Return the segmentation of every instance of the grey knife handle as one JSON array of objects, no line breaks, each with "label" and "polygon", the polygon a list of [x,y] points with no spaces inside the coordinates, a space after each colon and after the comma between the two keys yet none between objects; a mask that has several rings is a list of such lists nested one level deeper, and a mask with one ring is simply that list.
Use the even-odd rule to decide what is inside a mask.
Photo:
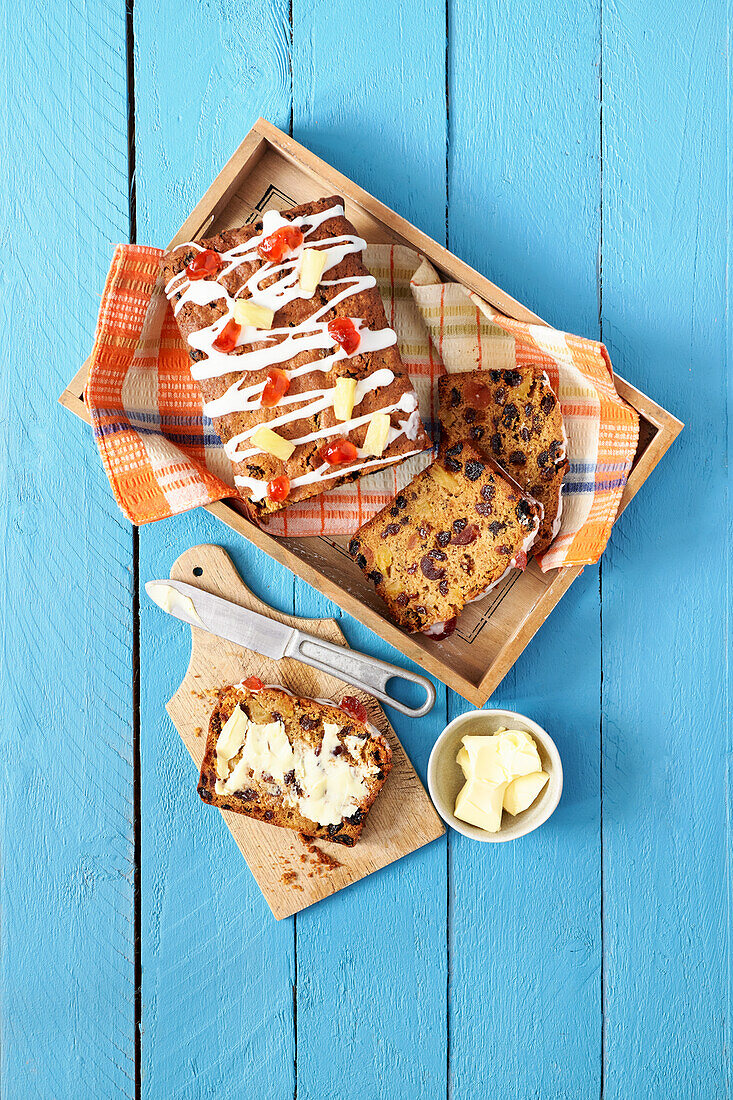
[{"label": "grey knife handle", "polygon": [[[368,693],[404,714],[416,718],[427,714],[434,705],[436,694],[434,686],[427,678],[394,665],[341,646],[314,637],[296,630],[287,645],[284,656],[293,658],[322,671],[331,674]],[[426,700],[419,708],[411,708],[387,693],[387,684],[394,677],[420,685],[426,691]]]}]

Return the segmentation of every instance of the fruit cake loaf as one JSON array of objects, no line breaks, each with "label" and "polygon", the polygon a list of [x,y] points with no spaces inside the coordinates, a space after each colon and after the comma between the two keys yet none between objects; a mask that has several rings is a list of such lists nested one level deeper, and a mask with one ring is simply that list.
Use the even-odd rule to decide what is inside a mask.
[{"label": "fruit cake loaf", "polygon": [[283,212],[267,211],[260,222],[176,247],[162,258],[165,289],[190,352],[192,377],[200,383],[205,414],[211,418],[233,466],[236,489],[255,515],[263,516],[430,447],[421,422],[417,399],[401,361],[394,331],[388,326],[379,290],[360,258],[365,244],[344,216],[343,199],[331,196]]},{"label": "fruit cake loaf", "polygon": [[355,699],[346,696],[341,708],[307,698],[298,698],[281,688],[261,687],[254,676],[247,683],[223,688],[211,717],[198,788],[201,798],[212,805],[352,847],[358,839],[369,810],[385,782],[392,763],[391,749],[385,738],[365,724],[366,709]]},{"label": "fruit cake loaf", "polygon": [[541,508],[489,458],[477,451],[471,443],[459,441],[449,447],[431,466],[417,475],[388,506],[357,530],[347,549],[386,603],[393,619],[408,632],[422,631],[439,638],[452,633],[463,607],[495,586],[512,567],[524,568],[529,550],[540,526]]},{"label": "fruit cake loaf", "polygon": [[449,447],[454,441],[468,437],[484,453],[488,454],[543,506],[544,514],[532,552],[539,553],[549,546],[559,529],[562,501],[561,494],[563,478],[568,465],[562,414],[546,373],[540,365],[513,369],[452,373],[439,378],[439,417],[441,425],[441,447]]}]

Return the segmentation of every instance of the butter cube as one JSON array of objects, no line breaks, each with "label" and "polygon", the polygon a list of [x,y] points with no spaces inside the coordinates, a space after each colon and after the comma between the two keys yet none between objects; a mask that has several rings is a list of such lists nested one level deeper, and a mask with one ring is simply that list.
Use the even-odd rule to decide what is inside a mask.
[{"label": "butter cube", "polygon": [[499,753],[505,767],[511,778],[515,778],[533,772],[542,770],[542,765],[534,739],[526,731],[514,730],[507,730],[495,735],[499,740]]},{"label": "butter cube", "polygon": [[456,761],[463,771],[464,775],[466,779],[470,778],[470,759],[467,751],[465,747],[462,747],[457,754]]},{"label": "butter cube", "polygon": [[357,382],[355,378],[339,377],[336,381],[334,389],[333,401],[334,415],[336,420],[343,422],[351,419],[356,394]]},{"label": "butter cube", "polygon": [[503,806],[510,814],[515,815],[527,809],[535,800],[550,778],[547,772],[539,771],[523,775],[518,777],[508,784],[504,794]]},{"label": "butter cube", "polygon": [[471,771],[479,778],[485,778],[482,774],[483,761],[492,762],[503,768],[509,781],[519,776],[541,770],[542,766],[534,740],[524,731],[499,730],[496,734],[488,736],[476,735],[465,735],[462,740],[469,756]]},{"label": "butter cube", "polygon": [[367,455],[381,456],[387,444],[390,427],[390,418],[388,414],[381,412],[376,412],[371,417],[364,442],[363,449]]},{"label": "butter cube", "polygon": [[307,295],[313,295],[321,279],[327,260],[327,251],[322,249],[312,249],[306,248],[302,253],[299,277],[299,285],[302,292]]},{"label": "butter cube", "polygon": [[458,795],[455,806],[455,817],[488,832],[496,832],[500,830],[504,796],[507,785],[506,781],[495,784],[485,782],[475,779],[469,779]]},{"label": "butter cube", "polygon": [[468,777],[473,777],[485,781],[509,781],[514,778],[506,768],[505,761],[502,756],[500,743],[497,736],[475,735],[467,735],[462,738],[463,746],[466,756],[466,763],[468,770]]},{"label": "butter cube", "polygon": [[284,461],[288,460],[295,449],[295,445],[265,426],[261,426],[251,437],[252,443],[260,450],[270,454]]},{"label": "butter cube", "polygon": [[256,304],[250,300],[239,299],[235,302],[234,311],[234,317],[237,323],[243,326],[249,326],[259,329],[268,330],[272,328],[274,311],[264,306]]},{"label": "butter cube", "polygon": [[457,764],[462,768],[466,781],[456,801],[455,816],[488,831],[493,832],[500,830],[502,807],[515,815],[531,805],[550,777],[543,770],[538,751],[533,738],[526,731],[501,729],[492,735],[465,735],[456,758]]}]

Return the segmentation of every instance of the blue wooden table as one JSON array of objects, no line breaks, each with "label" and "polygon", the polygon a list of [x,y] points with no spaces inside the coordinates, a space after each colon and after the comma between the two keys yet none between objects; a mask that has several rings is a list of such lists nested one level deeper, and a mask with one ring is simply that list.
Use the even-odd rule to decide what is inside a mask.
[{"label": "blue wooden table", "polygon": [[[499,0],[135,0],[131,11],[122,0],[14,0],[5,5],[3,54],[3,373],[3,694],[2,1095],[10,1098],[99,1097],[384,1100],[723,1098],[729,1087],[728,573],[730,529],[727,470],[730,324],[727,271],[730,235],[728,15],[723,1]],[[140,596],[142,581],[165,573],[183,547],[205,541],[223,543],[256,593],[284,611],[341,616],[339,610],[201,512],[133,531],[116,509],[88,430],[55,403],[88,351],[113,241],[165,244],[258,115],[269,118],[557,326],[605,340],[617,371],[685,421],[687,429],[618,523],[600,568],[588,566],[491,700],[531,715],[553,733],[564,759],[566,786],[560,809],[542,830],[512,845],[479,845],[453,834],[290,920],[275,923],[222,822],[199,805],[191,762],[163,710],[188,662],[187,630],[161,618]],[[400,737],[423,778],[431,745],[447,719],[469,708],[442,688],[433,714],[414,724],[392,715]],[[349,643],[390,659],[395,653],[352,618],[340,616]]]}]

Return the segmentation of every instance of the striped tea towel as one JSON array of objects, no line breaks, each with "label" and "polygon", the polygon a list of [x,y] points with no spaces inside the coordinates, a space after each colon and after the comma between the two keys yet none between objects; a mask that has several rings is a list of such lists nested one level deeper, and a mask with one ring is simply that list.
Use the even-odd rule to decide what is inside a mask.
[{"label": "striped tea towel", "polygon": [[[596,561],[605,547],[636,447],[636,415],[615,395],[608,359],[603,346],[539,326],[524,326],[500,315],[457,284],[441,284],[431,266],[404,246],[369,245],[364,260],[377,279],[389,322],[397,334],[403,359],[416,390],[425,427],[437,438],[437,377],[446,370],[477,369],[542,361],[558,390],[568,428],[570,468],[564,489],[563,523],[558,537],[539,563],[544,569]],[[140,525],[233,495],[231,468],[210,422],[203,417],[199,388],[190,377],[188,356],[159,279],[160,250],[130,245],[117,247],[105,288],[85,396],[104,466],[120,507],[132,522]],[[267,523],[268,533],[295,536],[348,534],[381,508],[431,460],[429,452],[286,509]]]},{"label": "striped tea towel", "polygon": [[85,397],[104,467],[120,508],[133,523],[140,524],[160,519],[235,494],[226,482],[229,464],[216,433],[203,419],[199,385],[191,379],[188,357],[159,279],[161,250],[132,245],[117,245],[104,290]]}]

